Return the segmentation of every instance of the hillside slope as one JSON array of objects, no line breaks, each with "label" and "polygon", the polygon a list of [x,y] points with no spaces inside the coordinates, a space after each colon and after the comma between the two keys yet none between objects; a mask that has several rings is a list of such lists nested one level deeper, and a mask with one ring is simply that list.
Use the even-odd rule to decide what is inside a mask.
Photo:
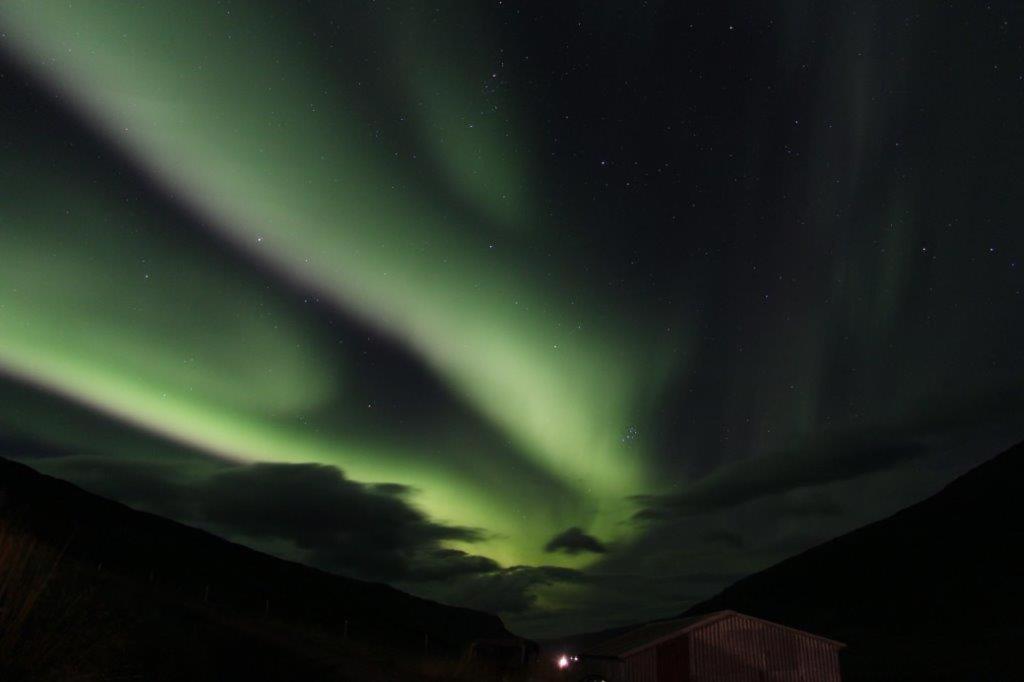
[{"label": "hillside slope", "polygon": [[684,615],[693,615],[727,608],[795,626],[849,643],[843,667],[848,680],[914,679],[931,680],[1020,679],[1024,668],[1015,649],[1024,631],[1024,559],[1024,515],[1021,510],[1024,476],[1024,443],[971,470],[933,496],[890,517],[829,541],[740,581],[714,597],[689,609]]},{"label": "hillside slope", "polygon": [[[218,538],[214,535],[107,500],[8,460],[0,459],[0,668],[9,680],[19,673],[32,679],[80,674],[142,675],[146,679],[223,679],[242,675],[258,679],[375,677],[365,670],[352,671],[351,660],[375,661],[385,668],[397,658],[455,657],[475,638],[510,636],[497,616],[418,599],[385,585],[344,578],[270,556]],[[338,662],[344,660],[348,674],[341,674]]]}]

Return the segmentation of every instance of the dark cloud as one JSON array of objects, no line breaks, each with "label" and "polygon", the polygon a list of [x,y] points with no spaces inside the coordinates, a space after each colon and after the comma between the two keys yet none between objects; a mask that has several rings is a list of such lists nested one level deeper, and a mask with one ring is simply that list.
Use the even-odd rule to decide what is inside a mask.
[{"label": "dark cloud", "polygon": [[444,600],[495,613],[524,614],[534,609],[538,599],[535,588],[562,583],[585,583],[592,579],[583,572],[568,568],[549,566],[514,566],[489,572],[465,576],[460,580],[453,582],[438,596]]},{"label": "dark cloud", "polygon": [[695,572],[677,576],[673,576],[673,579],[679,583],[684,584],[694,583],[698,584],[707,583],[721,584],[730,582],[742,577],[742,574],[722,572]]},{"label": "dark cloud", "polygon": [[805,493],[786,495],[779,505],[777,511],[780,516],[805,517],[836,517],[843,514],[843,506],[831,496],[820,492],[812,491],[796,491]]},{"label": "dark cloud", "polygon": [[739,533],[723,529],[708,531],[700,538],[705,545],[716,546],[739,550],[743,549],[745,545],[743,538]]},{"label": "dark cloud", "polygon": [[[925,455],[934,455],[950,444],[996,426],[1018,423],[1024,408],[1024,394],[1017,389],[979,394],[938,402],[908,413],[901,424],[820,435],[791,449],[745,459],[721,466],[677,494],[667,495],[641,495],[634,498],[642,507],[633,517],[639,521],[656,521],[733,508],[761,498],[854,479],[864,475],[895,469]],[[782,511],[796,515],[836,515],[841,512],[826,500],[819,498],[795,503]]]},{"label": "dark cloud", "polygon": [[659,520],[672,517],[693,515],[734,507],[768,496],[784,493],[791,490],[842,481],[873,472],[891,468],[928,453],[927,446],[917,442],[869,443],[852,440],[828,442],[801,450],[770,454],[726,465],[697,481],[678,494],[657,496],[644,495],[633,498],[644,507],[634,515],[637,520]]},{"label": "dark cloud", "polygon": [[571,527],[553,537],[545,546],[545,551],[549,553],[560,552],[574,555],[586,552],[603,554],[607,552],[607,547],[595,537],[588,534],[579,527]]},{"label": "dark cloud", "polygon": [[494,560],[484,556],[470,554],[459,550],[448,548],[442,548],[420,553],[416,564],[415,577],[416,581],[435,581],[455,579],[463,576],[493,573],[501,570],[500,565]]},{"label": "dark cloud", "polygon": [[442,546],[448,540],[474,543],[486,537],[482,530],[433,522],[410,500],[416,490],[394,483],[365,484],[348,479],[340,469],[329,465],[260,463],[249,465],[232,465],[221,462],[138,461],[80,456],[49,458],[46,470],[99,494],[245,542],[283,556],[346,575],[376,580],[416,582],[436,581],[501,570],[494,560]]},{"label": "dark cloud", "polygon": [[252,538],[289,541],[307,553],[309,562],[343,572],[383,580],[415,580],[436,579],[495,569],[497,565],[489,559],[441,548],[442,541],[478,542],[484,536],[482,530],[433,522],[406,499],[411,490],[397,484],[365,484],[349,480],[340,469],[328,465],[262,463],[228,469],[211,477],[203,487],[200,512],[204,521],[228,532]]},{"label": "dark cloud", "polygon": [[397,496],[402,496],[411,495],[417,491],[413,488],[406,485],[394,483],[376,483],[370,485],[371,489],[375,492],[386,495]]},{"label": "dark cloud", "polygon": [[668,617],[686,605],[706,598],[739,577],[736,573],[675,573],[670,561],[661,566],[657,573],[624,571],[604,572],[598,567],[592,567],[574,576],[561,576],[560,582],[575,589],[559,591],[561,595],[571,594],[570,598],[561,600],[556,604],[532,600],[528,608],[519,611],[505,610],[505,620],[513,629],[520,628],[537,633],[543,637],[555,637],[589,631],[599,630],[618,625],[626,625]]},{"label": "dark cloud", "polygon": [[67,456],[74,453],[69,450],[32,438],[3,433],[0,429],[0,457],[26,460],[43,459]]}]

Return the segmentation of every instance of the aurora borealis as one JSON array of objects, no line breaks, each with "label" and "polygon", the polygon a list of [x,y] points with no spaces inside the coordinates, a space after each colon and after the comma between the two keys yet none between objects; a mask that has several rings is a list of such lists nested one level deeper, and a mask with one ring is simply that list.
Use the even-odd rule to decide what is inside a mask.
[{"label": "aurora borealis", "polygon": [[1023,171],[1024,64],[1013,5],[952,9],[924,3],[873,3],[830,10],[803,3],[618,7],[569,2],[552,9],[505,3],[252,2],[72,0],[6,0],[0,4],[0,443],[3,453],[112,497],[338,572],[393,582],[418,594],[501,612],[513,627],[540,634],[671,613],[727,580],[902,506],[1020,436]]}]

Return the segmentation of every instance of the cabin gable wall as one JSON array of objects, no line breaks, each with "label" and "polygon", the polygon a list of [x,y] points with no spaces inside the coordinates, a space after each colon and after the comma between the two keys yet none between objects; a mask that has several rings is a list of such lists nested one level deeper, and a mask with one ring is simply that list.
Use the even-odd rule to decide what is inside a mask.
[{"label": "cabin gable wall", "polygon": [[682,635],[657,645],[656,658],[657,675],[659,681],[669,680],[681,682],[685,682],[691,679],[690,672],[690,639],[688,635]]},{"label": "cabin gable wall", "polygon": [[696,629],[690,633],[693,682],[761,682],[766,679],[776,682],[840,682],[838,655],[836,648],[825,641],[751,618],[735,615]]},{"label": "cabin gable wall", "polygon": [[657,649],[654,647],[650,647],[625,658],[625,682],[659,682],[657,662]]}]

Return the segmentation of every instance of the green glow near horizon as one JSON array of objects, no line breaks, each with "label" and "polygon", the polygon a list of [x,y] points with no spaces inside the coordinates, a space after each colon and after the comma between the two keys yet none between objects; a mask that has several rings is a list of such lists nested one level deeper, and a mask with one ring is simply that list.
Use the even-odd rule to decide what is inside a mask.
[{"label": "green glow near horizon", "polygon": [[[380,141],[356,105],[358,85],[339,81],[286,15],[271,16],[247,5],[230,15],[202,2],[132,4],[96,1],[13,0],[0,4],[0,23],[7,45],[87,115],[99,129],[243,252],[271,265],[397,340],[431,369],[475,410],[507,435],[529,466],[495,458],[492,482],[465,466],[466,457],[491,457],[486,451],[433,459],[414,452],[303,428],[287,417],[320,404],[345,405],[345,367],[333,362],[307,321],[274,302],[264,316],[231,319],[239,303],[259,289],[190,251],[168,260],[191,279],[189,286],[160,290],[154,281],[174,274],[156,271],[144,283],[139,265],[122,269],[101,259],[124,257],[108,247],[95,249],[101,260],[83,263],[69,250],[40,261],[48,246],[33,236],[41,223],[59,231],[59,216],[4,215],[18,229],[4,235],[0,367],[53,391],[190,446],[225,457],[252,460],[325,462],[340,465],[355,480],[407,482],[421,491],[416,502],[435,519],[485,528],[496,537],[468,548],[508,564],[550,562],[581,566],[586,558],[545,556],[540,547],[554,531],[579,524],[608,539],[622,536],[627,494],[656,489],[639,450],[624,448],[619,438],[655,396],[672,367],[657,340],[590,291],[568,266],[556,282],[546,278],[516,234],[545,231],[530,209],[528,161],[492,120],[478,128],[463,125],[458,112],[476,102],[464,75],[447,80],[430,62],[407,83],[411,102],[423,102],[424,111],[410,111],[432,163],[400,157]],[[114,209],[84,195],[77,210],[84,228],[96,230]],[[108,309],[90,309],[91,302],[125,288],[139,291],[133,314],[122,297]],[[550,480],[543,493],[522,493],[523,469]],[[432,173],[436,170],[463,207],[439,201]],[[190,366],[168,342],[179,346],[199,350]],[[530,519],[511,511],[525,503],[531,508]]]}]

